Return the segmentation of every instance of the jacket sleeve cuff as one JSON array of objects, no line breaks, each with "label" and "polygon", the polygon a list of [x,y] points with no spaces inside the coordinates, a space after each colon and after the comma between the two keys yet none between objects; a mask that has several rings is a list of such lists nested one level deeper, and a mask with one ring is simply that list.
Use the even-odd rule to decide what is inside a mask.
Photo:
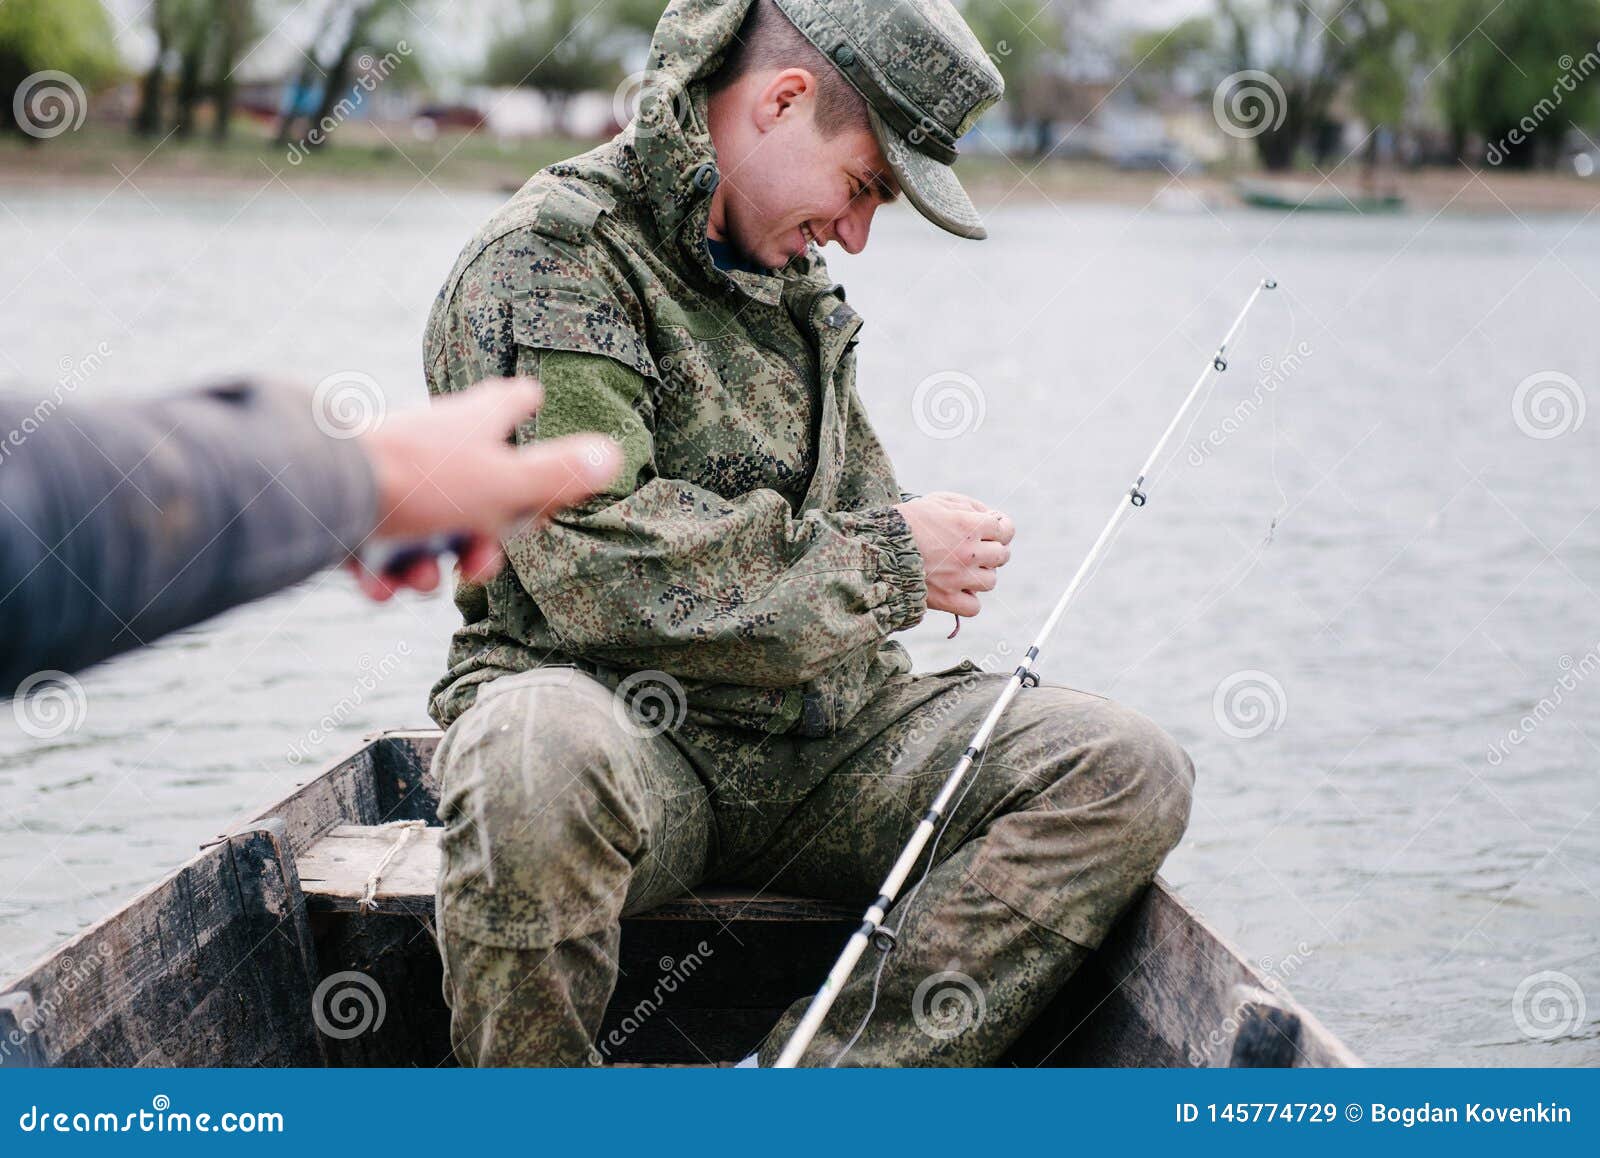
[{"label": "jacket sleeve cuff", "polygon": [[876,564],[876,580],[886,588],[887,596],[883,605],[888,614],[887,633],[903,630],[918,623],[926,612],[926,581],[922,558],[909,526],[899,511],[892,506],[842,514],[847,530],[863,538]]}]

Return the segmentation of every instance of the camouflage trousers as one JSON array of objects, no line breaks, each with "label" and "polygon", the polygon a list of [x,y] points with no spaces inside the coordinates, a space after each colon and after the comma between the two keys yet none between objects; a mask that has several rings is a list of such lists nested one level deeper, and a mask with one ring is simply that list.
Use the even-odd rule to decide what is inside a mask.
[{"label": "camouflage trousers", "polygon": [[[806,739],[687,724],[654,736],[639,727],[602,684],[568,668],[543,669],[494,680],[448,730],[436,755],[445,837],[437,909],[456,1052],[462,1063],[484,1065],[599,1065],[595,1039],[617,978],[620,917],[658,905],[703,883],[734,884],[867,905],[1006,679],[964,665],[951,671],[892,679],[837,735]],[[1187,755],[1152,722],[1104,698],[1046,684],[1018,694],[934,851],[934,866],[913,893],[917,872],[888,919],[900,936],[882,971],[874,1014],[842,1065],[991,1065],[1030,1022],[1152,877],[1187,825],[1194,772]],[[831,1064],[869,1008],[877,953],[859,965],[804,1061]],[[928,978],[954,971],[979,990],[983,1014],[951,1034],[916,1007]],[[806,1003],[798,1001],[760,1047],[761,1065],[771,1064]]]}]

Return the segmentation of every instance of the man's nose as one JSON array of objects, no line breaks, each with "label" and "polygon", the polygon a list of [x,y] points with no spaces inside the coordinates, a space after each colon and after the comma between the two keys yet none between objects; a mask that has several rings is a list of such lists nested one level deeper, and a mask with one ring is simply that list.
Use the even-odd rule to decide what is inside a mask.
[{"label": "man's nose", "polygon": [[842,248],[849,254],[859,254],[866,246],[877,205],[876,199],[868,194],[856,199],[847,211],[833,222],[833,231]]}]

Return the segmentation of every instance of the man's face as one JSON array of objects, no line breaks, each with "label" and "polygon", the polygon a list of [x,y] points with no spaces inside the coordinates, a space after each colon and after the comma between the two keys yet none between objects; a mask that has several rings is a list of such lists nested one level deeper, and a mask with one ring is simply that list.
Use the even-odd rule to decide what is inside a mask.
[{"label": "man's face", "polygon": [[865,248],[875,211],[898,194],[894,179],[873,134],[863,127],[825,138],[815,123],[815,80],[802,69],[787,70],[748,95],[756,105],[725,121],[726,131],[714,133],[722,177],[718,190],[721,213],[713,213],[713,230],[759,264],[774,269],[784,266],[814,241],[820,247],[836,240],[849,254]]}]

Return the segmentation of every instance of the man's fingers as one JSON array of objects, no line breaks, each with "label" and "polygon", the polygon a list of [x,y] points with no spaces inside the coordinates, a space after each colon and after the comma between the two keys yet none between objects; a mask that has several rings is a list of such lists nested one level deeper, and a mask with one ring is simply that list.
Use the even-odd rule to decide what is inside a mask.
[{"label": "man's fingers", "polygon": [[1015,525],[1008,515],[992,510],[984,518],[980,524],[979,533],[983,539],[1003,544],[1009,544],[1015,536]]},{"label": "man's fingers", "polygon": [[473,583],[486,583],[498,574],[504,563],[504,556],[497,541],[485,535],[475,535],[457,559],[464,578]]},{"label": "man's fingers", "polygon": [[980,567],[990,569],[1001,567],[1010,561],[1011,555],[1010,548],[1001,542],[990,540],[983,540],[974,547],[972,563]]},{"label": "man's fingers", "polygon": [[543,513],[575,503],[597,492],[616,477],[622,462],[621,449],[609,438],[593,435],[574,435],[523,448],[517,452],[522,466],[519,476],[519,494],[514,497],[518,511]]},{"label": "man's fingers", "polygon": [[981,604],[976,594],[970,591],[963,591],[950,599],[948,607],[943,608],[965,618],[977,617],[981,609]]},{"label": "man's fingers", "polygon": [[417,560],[398,576],[389,581],[396,590],[406,588],[425,593],[437,589],[441,579],[440,569],[437,560],[431,557]]},{"label": "man's fingers", "polygon": [[479,396],[482,404],[488,407],[488,421],[495,435],[502,435],[511,431],[538,411],[543,401],[542,387],[536,379],[489,379],[475,386],[465,397]]},{"label": "man's fingers", "polygon": [[928,494],[927,498],[940,501],[963,510],[970,510],[985,514],[988,510],[987,506],[972,497],[956,492],[939,491]]}]

